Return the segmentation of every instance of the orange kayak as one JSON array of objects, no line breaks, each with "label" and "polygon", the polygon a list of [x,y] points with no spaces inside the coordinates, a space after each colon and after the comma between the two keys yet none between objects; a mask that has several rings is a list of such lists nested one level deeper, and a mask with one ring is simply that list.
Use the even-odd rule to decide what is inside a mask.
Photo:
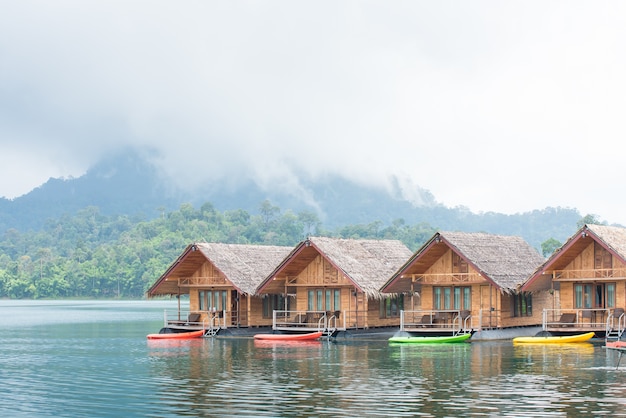
[{"label": "orange kayak", "polygon": [[622,349],[626,350],[626,342],[622,341],[614,341],[612,342],[606,342],[605,346],[608,348],[618,349]]},{"label": "orange kayak", "polygon": [[204,330],[198,330],[196,331],[185,332],[177,333],[167,333],[151,334],[147,335],[147,339],[182,339],[199,338],[204,336]]},{"label": "orange kayak", "polygon": [[323,333],[321,331],[315,332],[303,334],[258,334],[254,335],[254,339],[260,340],[289,341],[302,341],[315,340],[321,337]]}]

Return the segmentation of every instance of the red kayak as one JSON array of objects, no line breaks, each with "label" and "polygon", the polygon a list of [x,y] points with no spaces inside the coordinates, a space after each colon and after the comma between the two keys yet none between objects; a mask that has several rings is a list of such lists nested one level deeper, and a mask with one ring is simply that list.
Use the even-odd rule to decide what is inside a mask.
[{"label": "red kayak", "polygon": [[626,342],[617,340],[619,341],[607,342],[606,342],[605,346],[608,348],[626,350]]},{"label": "red kayak", "polygon": [[306,341],[315,340],[321,337],[323,333],[321,330],[317,332],[302,334],[258,334],[254,335],[254,339],[261,340],[286,341]]},{"label": "red kayak", "polygon": [[147,335],[147,339],[184,339],[199,338],[204,336],[204,330],[198,330],[196,331],[185,332],[177,333],[167,333],[151,334]]}]

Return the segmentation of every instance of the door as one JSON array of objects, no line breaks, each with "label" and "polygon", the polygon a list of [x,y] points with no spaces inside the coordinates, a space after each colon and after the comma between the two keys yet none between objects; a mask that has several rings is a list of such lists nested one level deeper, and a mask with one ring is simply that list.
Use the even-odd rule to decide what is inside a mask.
[{"label": "door", "polygon": [[482,311],[482,327],[491,328],[497,326],[497,313],[495,310],[495,299],[492,291],[492,287],[488,285],[480,285],[480,307]]}]

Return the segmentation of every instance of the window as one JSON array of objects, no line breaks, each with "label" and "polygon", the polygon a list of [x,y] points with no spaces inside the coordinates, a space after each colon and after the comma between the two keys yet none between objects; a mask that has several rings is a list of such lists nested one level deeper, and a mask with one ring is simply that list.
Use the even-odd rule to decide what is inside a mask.
[{"label": "window", "polygon": [[341,308],[341,290],[339,289],[325,288],[327,289],[322,289],[308,290],[307,295],[307,310],[312,311],[339,311]]},{"label": "window", "polygon": [[441,298],[442,288],[440,287],[434,287],[433,290],[433,309],[438,310],[442,309],[442,305]]},{"label": "window", "polygon": [[513,317],[532,316],[532,294],[527,292],[523,292],[520,294],[513,294],[513,306],[514,310]]},{"label": "window", "polygon": [[263,299],[263,318],[273,318],[273,314],[274,310],[289,310],[289,299],[284,297],[284,295],[280,294],[271,294],[264,298]]},{"label": "window", "polygon": [[433,288],[433,309],[438,310],[471,310],[471,287],[439,287],[437,286]]},{"label": "window", "polygon": [[614,308],[615,306],[615,290],[616,286],[615,283],[607,283],[606,286],[606,307],[609,308]]},{"label": "window", "polygon": [[380,305],[380,318],[390,318],[399,317],[401,312],[404,308],[404,299],[403,295],[398,295],[396,296],[388,297],[381,300]]},{"label": "window", "polygon": [[593,308],[600,309],[615,307],[616,289],[616,283],[578,283],[574,285],[574,307],[578,309],[589,309]]},{"label": "window", "polygon": [[198,292],[199,298],[199,310],[210,310],[221,311],[226,310],[227,304],[227,291],[217,291],[205,290]]},{"label": "window", "polygon": [[591,308],[591,295],[592,289],[591,291],[592,285],[590,284],[574,284],[574,307],[578,309],[583,308]]}]

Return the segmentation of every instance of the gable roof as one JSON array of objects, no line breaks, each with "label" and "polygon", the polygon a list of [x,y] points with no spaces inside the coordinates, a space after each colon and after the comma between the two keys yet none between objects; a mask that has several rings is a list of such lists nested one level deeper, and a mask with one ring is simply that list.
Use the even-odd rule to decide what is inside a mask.
[{"label": "gable roof", "polygon": [[589,239],[593,240],[602,246],[616,257],[626,264],[626,228],[611,226],[589,224],[582,227],[577,231],[541,265],[540,265],[521,289],[527,291],[534,291],[544,289],[551,287],[551,275],[546,275],[546,271],[553,270],[560,270],[564,269],[590,244]]},{"label": "gable roof", "polygon": [[321,237],[311,237],[296,246],[289,256],[258,286],[257,293],[262,293],[278,274],[294,276],[298,274],[319,255],[326,259],[361,291],[369,297],[381,297],[380,288],[387,278],[411,255],[411,251],[399,240],[382,240],[348,239]]},{"label": "gable roof", "polygon": [[406,274],[423,274],[446,252],[450,249],[466,261],[477,272],[483,277],[504,292],[512,292],[525,282],[536,268],[545,260],[536,250],[520,237],[489,234],[485,233],[449,232],[438,232],[416,252],[412,256],[385,284],[381,289],[386,292],[393,292],[406,291],[406,285],[402,285],[402,276]]},{"label": "gable roof", "polygon": [[291,251],[293,247],[254,245],[211,243],[195,243],[189,245],[178,258],[147,292],[149,297],[168,294],[179,294],[178,277],[191,277],[207,260],[213,264],[240,293],[254,294],[256,287],[284,258]]},{"label": "gable roof", "polygon": [[585,231],[594,238],[609,251],[619,258],[623,261],[626,261],[626,228],[620,227],[589,224],[591,225],[585,225],[582,230]]}]

